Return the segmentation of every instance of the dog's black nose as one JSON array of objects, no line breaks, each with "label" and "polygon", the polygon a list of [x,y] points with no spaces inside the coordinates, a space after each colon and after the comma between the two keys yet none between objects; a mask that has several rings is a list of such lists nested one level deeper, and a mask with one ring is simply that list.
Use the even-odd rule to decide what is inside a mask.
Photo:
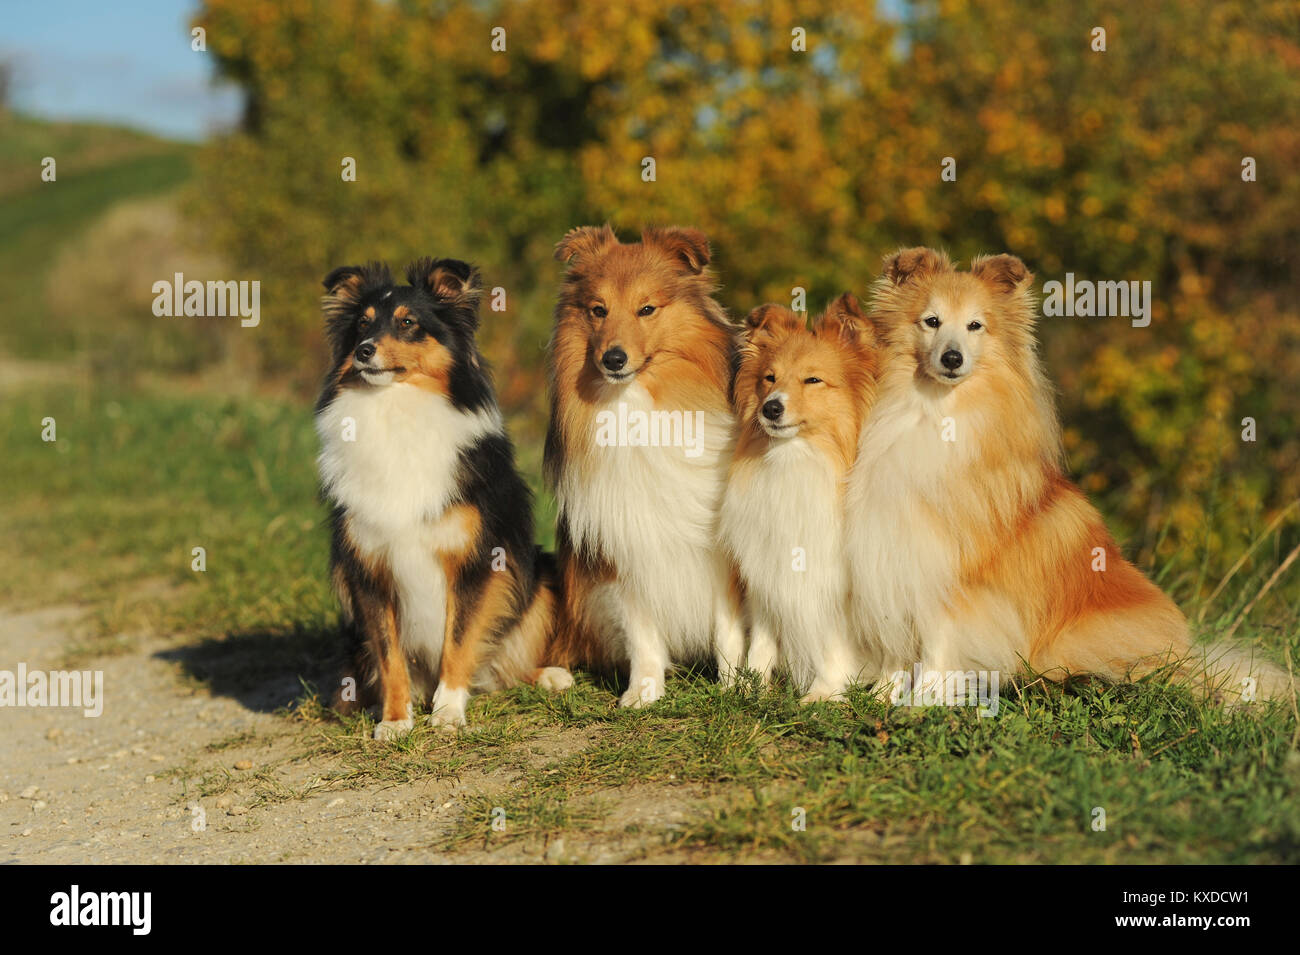
[{"label": "dog's black nose", "polygon": [[622,370],[627,363],[628,354],[620,347],[616,346],[607,350],[602,357],[602,364],[608,371],[617,373]]},{"label": "dog's black nose", "polygon": [[951,349],[944,352],[941,357],[941,362],[944,367],[950,371],[954,371],[963,365],[963,356],[961,352]]},{"label": "dog's black nose", "polygon": [[767,419],[774,422],[781,418],[783,414],[784,408],[781,401],[775,398],[766,402],[762,407],[762,414]]},{"label": "dog's black nose", "polygon": [[374,356],[376,352],[376,348],[374,344],[370,342],[362,342],[355,350],[355,355],[356,359],[362,362],[369,362]]}]

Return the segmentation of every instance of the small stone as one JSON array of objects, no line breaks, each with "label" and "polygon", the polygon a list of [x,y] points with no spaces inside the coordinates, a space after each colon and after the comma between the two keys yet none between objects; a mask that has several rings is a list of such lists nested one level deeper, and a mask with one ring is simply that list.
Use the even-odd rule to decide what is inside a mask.
[{"label": "small stone", "polygon": [[238,761],[234,764],[234,768],[238,770],[249,770],[253,768],[253,764],[251,760],[244,759]]},{"label": "small stone", "polygon": [[46,740],[55,740],[62,736],[63,732],[61,728],[57,727],[52,727],[46,732]]},{"label": "small stone", "polygon": [[76,764],[80,761],[79,757],[73,756],[72,757],[68,757],[67,762],[70,765]]},{"label": "small stone", "polygon": [[227,811],[229,815],[236,816],[241,816],[249,812],[249,808],[245,806],[240,805],[238,806],[234,806]]},{"label": "small stone", "polygon": [[20,798],[27,799],[34,799],[39,791],[38,786],[29,786],[20,793]]},{"label": "small stone", "polygon": [[156,777],[151,774],[145,775],[144,782],[147,783],[152,783],[156,781]]},{"label": "small stone", "polygon": [[215,804],[217,808],[224,809],[229,808],[233,803],[232,797],[228,795],[222,795],[217,799]]},{"label": "small stone", "polygon": [[41,810],[47,807],[46,801],[42,800],[34,800],[32,807],[33,811]]},{"label": "small stone", "polygon": [[345,804],[345,798],[339,797],[332,800],[327,804],[326,808],[334,808],[341,805]]}]

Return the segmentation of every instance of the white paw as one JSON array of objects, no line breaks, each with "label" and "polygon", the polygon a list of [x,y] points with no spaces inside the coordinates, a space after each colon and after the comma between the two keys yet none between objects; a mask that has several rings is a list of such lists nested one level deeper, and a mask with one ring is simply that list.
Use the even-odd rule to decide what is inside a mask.
[{"label": "white paw", "polygon": [[447,733],[455,732],[468,726],[464,711],[454,711],[444,707],[428,717],[428,724],[432,727]]},{"label": "white paw", "polygon": [[469,697],[468,688],[450,689],[441,683],[436,690],[432,702],[432,712],[428,720],[430,726],[447,731],[454,731],[466,726],[466,708]]},{"label": "white paw", "polygon": [[648,706],[659,700],[663,694],[662,682],[652,677],[645,677],[629,687],[620,697],[619,706],[627,708],[640,708]]},{"label": "white paw", "polygon": [[414,720],[408,719],[384,721],[375,726],[373,734],[374,739],[383,741],[395,739],[404,734],[411,732],[414,727]]},{"label": "white paw", "polygon": [[535,684],[538,688],[552,692],[560,692],[568,689],[574,685],[574,679],[572,675],[567,669],[560,667],[545,667],[537,678]]},{"label": "white paw", "polygon": [[834,701],[842,701],[846,698],[842,691],[827,687],[822,687],[814,686],[811,690],[800,699],[801,704],[807,704],[819,702]]}]

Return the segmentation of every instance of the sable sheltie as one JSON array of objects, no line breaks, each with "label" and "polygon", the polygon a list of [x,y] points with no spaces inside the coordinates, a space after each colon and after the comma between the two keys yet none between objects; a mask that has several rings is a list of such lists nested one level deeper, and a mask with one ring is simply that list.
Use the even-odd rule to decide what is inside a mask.
[{"label": "sable sheltie", "polygon": [[545,665],[556,602],[553,576],[534,547],[530,491],[516,470],[488,370],[475,342],[480,281],[477,270],[458,260],[425,258],[407,270],[408,285],[395,285],[385,264],[338,268],[327,276],[323,306],[333,363],[316,408],[316,426],[322,446],[319,462],[324,491],[333,506],[332,575],[356,677],[360,677],[359,705],[378,700],[381,718],[374,736],[384,739],[413,727],[412,700],[432,698],[432,724],[463,727],[470,689],[495,689],[526,681],[557,690],[572,684],[568,671]]},{"label": "sable sheltie", "polygon": [[628,670],[631,679],[620,704],[639,707],[660,698],[668,666],[714,653],[724,680],[736,671],[745,648],[739,606],[717,538],[717,515],[735,431],[727,397],[738,331],[712,296],[709,242],[698,230],[680,228],[646,229],[639,242],[622,244],[608,226],[575,228],[557,244],[556,258],[570,264],[559,295],[549,353],[551,420],[545,450],[545,469],[558,498],[557,550],[564,598],[556,633],[562,662]]},{"label": "sable sheltie", "polygon": [[847,548],[853,584],[853,616],[873,648],[875,673],[886,687],[894,674],[919,668],[929,682],[974,670],[1013,674],[1026,668],[1051,679],[1083,673],[1113,681],[1137,678],[1160,668],[1203,691],[1262,699],[1290,686],[1284,673],[1223,646],[1193,651],[1185,619],[1172,601],[1124,558],[1098,512],[1064,474],[1059,429],[1051,391],[1036,354],[1033,276],[1018,258],[1006,254],[975,258],[969,271],[957,271],[939,251],[915,247],[887,258],[870,313],[883,350],[876,402],[865,424],[848,488]]},{"label": "sable sheltie", "polygon": [[844,496],[848,474],[855,460],[859,433],[874,391],[875,353],[872,336],[855,298],[846,292],[806,329],[803,318],[781,305],[762,305],[749,314],[732,398],[740,430],[721,511],[720,534],[739,576],[749,636],[748,666],[767,679],[778,661],[808,701],[837,698],[859,677],[865,663],[857,640],[848,627],[849,578],[843,555]]}]

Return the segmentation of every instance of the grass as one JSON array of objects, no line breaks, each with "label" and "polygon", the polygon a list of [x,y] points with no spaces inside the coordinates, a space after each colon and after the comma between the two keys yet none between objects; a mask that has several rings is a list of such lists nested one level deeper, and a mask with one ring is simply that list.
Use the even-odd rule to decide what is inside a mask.
[{"label": "grass", "polygon": [[[453,776],[486,780],[466,802],[442,847],[451,850],[549,838],[630,840],[644,851],[703,857],[900,862],[1300,862],[1300,766],[1294,713],[1284,706],[1232,712],[1196,703],[1182,690],[1165,686],[1033,685],[1004,689],[997,717],[982,719],[971,709],[892,707],[858,693],[846,703],[801,707],[790,692],[749,685],[724,691],[704,672],[686,671],[673,678],[665,701],[646,712],[619,711],[612,687],[584,675],[573,690],[556,697],[526,687],[471,702],[473,732],[451,737],[424,727],[400,742],[376,743],[366,717],[338,719],[307,689],[285,719],[294,743],[283,760],[321,770],[300,787],[286,786],[263,768],[250,777],[255,805],[344,788]],[[190,678],[231,695],[270,676],[317,675],[334,648],[332,601],[326,586],[327,542],[316,486],[310,409],[294,402],[161,390],[112,391],[86,382],[73,387],[30,386],[7,396],[0,410],[0,480],[9,491],[0,509],[7,532],[0,547],[0,605],[79,600],[97,623],[79,658],[131,649],[130,633],[172,633]],[[1239,633],[1251,642],[1297,654],[1293,588],[1273,595]],[[650,804],[685,804],[671,822],[606,829],[624,801],[640,798]],[[1240,570],[1206,625],[1220,628],[1271,568]],[[222,770],[197,782],[201,795],[223,792],[238,780]],[[58,441],[40,441],[41,419],[56,418]],[[206,571],[192,570],[194,546],[206,547]],[[507,813],[504,832],[490,827],[496,807]],[[1105,830],[1092,829],[1098,808],[1105,812]],[[217,751],[247,743],[233,738]]]},{"label": "grass", "polygon": [[[7,387],[0,403],[0,607],[78,602],[91,618],[85,635],[64,649],[66,666],[137,649],[141,633],[170,636],[183,681],[263,707],[269,691],[284,708],[282,730],[268,739],[240,733],[213,743],[164,775],[180,779],[184,798],[236,794],[244,807],[304,799],[327,790],[369,789],[451,777],[472,785],[435,847],[462,853],[565,839],[577,859],[613,843],[626,859],[924,862],[1300,862],[1300,761],[1295,710],[1280,706],[1233,712],[1199,704],[1169,686],[1033,685],[1003,690],[998,716],[983,720],[971,709],[891,707],[858,692],[845,703],[801,707],[790,691],[747,685],[724,691],[703,671],[678,672],[662,702],[646,712],[618,710],[613,686],[585,674],[559,697],[523,687],[470,702],[471,732],[452,737],[423,725],[399,741],[376,742],[366,716],[338,718],[310,685],[294,700],[279,687],[331,677],[335,612],[326,582],[327,538],[317,488],[309,407],[268,397],[231,398],[165,382],[115,386],[66,362],[84,337],[85,316],[49,314],[47,274],[59,251],[115,202],[174,190],[188,175],[189,149],[115,129],[0,117],[0,256],[18,276],[0,328],[0,352],[63,362],[57,382]],[[1261,545],[1202,600],[1185,607],[1210,634],[1232,627],[1281,566]],[[1300,660],[1300,593],[1293,568],[1243,619],[1237,639]],[[239,772],[212,763],[260,746],[256,771]],[[538,539],[551,545],[555,503],[539,496]],[[539,448],[527,444],[519,459],[537,487]],[[40,158],[59,157],[58,183],[39,182]],[[46,417],[56,421],[57,441],[40,440]],[[194,570],[196,546],[204,548],[204,570]]]},{"label": "grass", "polygon": [[[998,716],[985,719],[966,709],[890,707],[859,691],[846,703],[800,707],[793,693],[751,685],[724,691],[704,673],[688,672],[675,679],[664,702],[645,713],[617,709],[610,688],[586,677],[559,698],[523,688],[473,703],[469,718],[477,730],[454,738],[421,727],[401,743],[374,743],[365,719],[323,720],[312,754],[344,757],[340,775],[350,786],[511,768],[513,782],[472,795],[455,830],[439,845],[447,850],[589,833],[604,826],[626,792],[645,791],[653,801],[672,801],[685,791],[692,806],[683,821],[648,832],[643,852],[794,861],[1045,863],[1280,863],[1300,860],[1300,756],[1295,752],[1293,720],[1282,706],[1254,712],[1200,706],[1181,690],[1162,686],[1034,685],[1005,693]],[[585,744],[554,759],[528,759],[528,742],[575,728],[584,730]],[[505,831],[492,828],[493,813],[504,813]]]},{"label": "grass", "polygon": [[[6,294],[7,321],[0,322],[0,349],[25,358],[59,359],[68,356],[69,346],[84,335],[85,316],[51,313],[46,298],[47,275],[61,245],[121,200],[167,192],[188,179],[193,147],[113,127],[76,123],[49,123],[11,114],[0,114],[0,257],[12,279]],[[47,156],[56,159],[56,181],[41,181],[42,159]]]},{"label": "grass", "polygon": [[[5,454],[0,462],[0,479],[9,490],[5,508],[8,539],[0,560],[0,602],[18,606],[34,601],[80,600],[94,609],[100,634],[111,636],[127,631],[181,631],[206,635],[249,633],[271,624],[275,630],[328,628],[333,616],[326,580],[327,552],[322,509],[316,501],[315,442],[308,412],[300,406],[256,398],[239,400],[143,391],[116,397],[87,384],[79,388],[37,387],[6,396],[2,416]],[[54,418],[57,441],[41,441],[42,420]],[[203,548],[204,570],[196,570],[195,548]]]}]

